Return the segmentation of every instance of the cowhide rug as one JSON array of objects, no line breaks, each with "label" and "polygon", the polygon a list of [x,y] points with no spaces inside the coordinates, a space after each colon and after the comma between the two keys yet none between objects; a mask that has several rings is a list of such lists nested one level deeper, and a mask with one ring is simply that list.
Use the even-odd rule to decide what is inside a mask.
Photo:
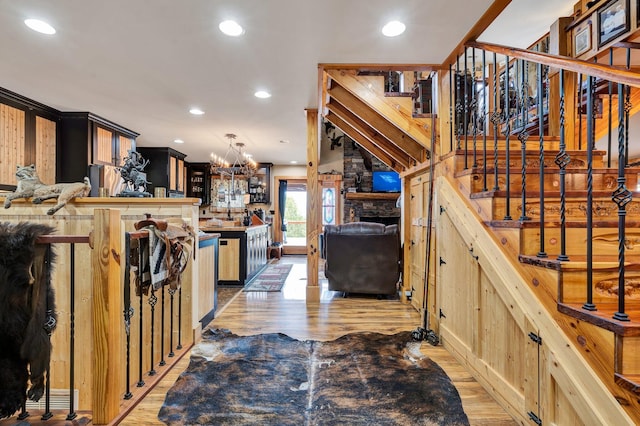
[{"label": "cowhide rug", "polygon": [[419,343],[413,342],[409,332],[387,335],[375,333],[354,333],[329,342],[299,341],[282,334],[265,334],[241,337],[224,330],[205,331],[204,340],[193,348],[190,364],[167,394],[165,402],[159,413],[159,419],[170,425],[448,425],[469,425],[458,394],[448,377],[438,365],[419,353]]}]

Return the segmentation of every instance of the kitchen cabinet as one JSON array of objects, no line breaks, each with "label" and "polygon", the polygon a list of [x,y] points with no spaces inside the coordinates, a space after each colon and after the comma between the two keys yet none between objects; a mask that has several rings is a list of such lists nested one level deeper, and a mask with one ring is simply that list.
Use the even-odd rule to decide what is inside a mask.
[{"label": "kitchen cabinet", "polygon": [[56,145],[57,159],[56,165],[57,182],[81,182],[88,173],[88,165],[122,166],[124,158],[128,155],[128,151],[136,148],[135,140],[140,135],[135,132],[94,114],[85,112],[65,112],[61,114],[60,127],[60,139]]},{"label": "kitchen cabinet", "polygon": [[269,243],[269,225],[258,225],[246,227],[242,226],[232,227],[211,227],[203,226],[199,229],[207,233],[212,232],[220,234],[219,245],[218,280],[219,285],[244,285],[267,266],[267,250]]},{"label": "kitchen cabinet", "polygon": [[271,163],[258,163],[258,165],[255,174],[248,179],[249,203],[252,204],[256,203],[269,204],[270,202],[270,182],[271,178],[270,174],[272,165]]},{"label": "kitchen cabinet", "polygon": [[136,149],[149,163],[145,169],[147,176],[147,180],[151,182],[147,187],[147,191],[153,194],[156,187],[162,187],[166,188],[168,197],[185,197],[185,154],[168,147],[140,147]]},{"label": "kitchen cabinet", "polygon": [[211,183],[210,164],[208,163],[187,163],[187,185],[186,192],[188,197],[200,198],[202,206],[207,206],[211,204]]}]

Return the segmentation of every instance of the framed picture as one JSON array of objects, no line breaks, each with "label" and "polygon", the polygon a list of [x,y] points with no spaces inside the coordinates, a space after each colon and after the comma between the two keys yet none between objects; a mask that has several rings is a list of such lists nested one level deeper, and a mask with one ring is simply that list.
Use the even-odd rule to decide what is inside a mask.
[{"label": "framed picture", "polygon": [[574,56],[578,56],[590,50],[591,48],[591,23],[589,22],[584,25],[575,29],[574,34]]},{"label": "framed picture", "polygon": [[630,29],[629,0],[611,0],[597,11],[598,19],[598,47],[602,46]]}]

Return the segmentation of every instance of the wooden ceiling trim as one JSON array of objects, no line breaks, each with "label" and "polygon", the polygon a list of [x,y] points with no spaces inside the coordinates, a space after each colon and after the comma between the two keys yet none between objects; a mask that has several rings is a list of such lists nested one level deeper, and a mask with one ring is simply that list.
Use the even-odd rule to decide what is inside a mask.
[{"label": "wooden ceiling trim", "polygon": [[348,110],[367,124],[410,155],[413,158],[420,162],[425,158],[425,147],[416,141],[386,118],[374,110],[346,89],[339,85],[335,84],[329,91],[331,98],[341,104]]},{"label": "wooden ceiling trim", "polygon": [[353,128],[345,121],[330,111],[325,117],[325,119],[332,123],[370,153],[376,157],[386,165],[399,173],[403,171],[405,167],[374,144]]},{"label": "wooden ceiling trim", "polygon": [[[369,107],[391,122],[399,129],[426,148],[430,148],[431,129],[413,119],[413,112],[410,107],[404,106],[392,97],[385,97],[384,93],[379,92],[374,86],[359,78],[354,71],[349,71],[329,70],[328,73],[333,81],[332,86],[340,85],[345,89],[358,98]],[[409,102],[404,105],[411,105]]]},{"label": "wooden ceiling trim", "polygon": [[353,129],[361,134],[377,146],[399,162],[405,167],[407,167],[418,162],[419,159],[413,157],[397,145],[378,132],[342,105],[332,100],[327,106],[328,110],[338,116],[350,125]]}]

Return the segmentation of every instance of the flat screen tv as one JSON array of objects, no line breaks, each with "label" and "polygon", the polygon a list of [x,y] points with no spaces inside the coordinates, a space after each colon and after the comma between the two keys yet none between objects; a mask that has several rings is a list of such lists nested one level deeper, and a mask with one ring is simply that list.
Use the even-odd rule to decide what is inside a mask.
[{"label": "flat screen tv", "polygon": [[398,173],[394,171],[373,171],[372,188],[373,192],[401,192],[401,180]]}]

